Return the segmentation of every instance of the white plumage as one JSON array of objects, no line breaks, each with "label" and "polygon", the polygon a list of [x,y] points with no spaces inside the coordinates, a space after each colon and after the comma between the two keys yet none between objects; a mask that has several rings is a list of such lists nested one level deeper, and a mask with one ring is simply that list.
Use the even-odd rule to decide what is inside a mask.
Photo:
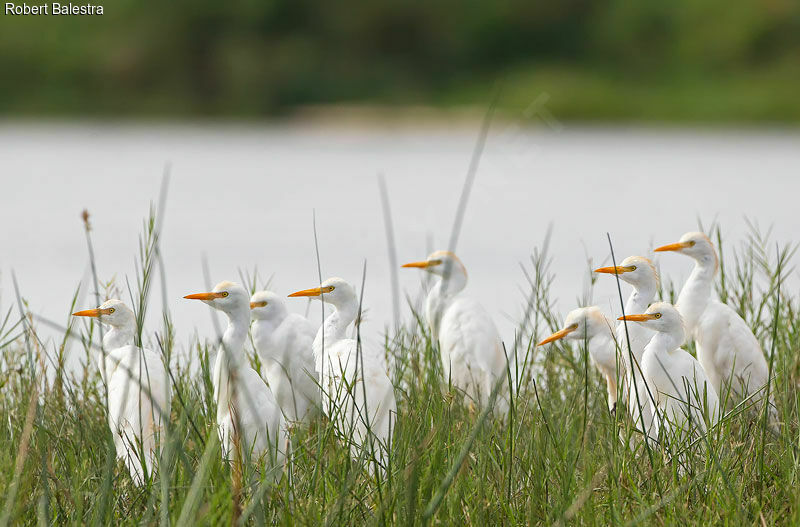
[{"label": "white plumage", "polygon": [[301,315],[288,312],[282,298],[270,291],[258,291],[250,299],[251,313],[254,320],[251,330],[256,349],[263,363],[263,373],[287,421],[291,423],[308,420],[319,406],[319,387],[312,346],[316,331],[310,322]]},{"label": "white plumage", "polygon": [[357,341],[346,337],[347,327],[354,322],[358,311],[358,301],[353,287],[342,278],[328,278],[319,287],[295,292],[289,297],[308,297],[320,299],[334,308],[318,331],[313,343],[313,350],[322,390],[322,410],[335,424],[342,439],[348,442],[353,458],[375,459],[383,470],[387,469],[393,429],[397,413],[394,389],[387,372],[387,366],[383,357],[378,353],[364,346],[359,347]]},{"label": "white plumage", "polygon": [[402,267],[420,268],[441,278],[429,291],[426,303],[426,316],[433,341],[438,342],[445,380],[464,393],[466,401],[485,406],[496,383],[502,384],[494,408],[503,415],[509,411],[506,390],[508,376],[506,356],[499,333],[493,321],[481,304],[462,294],[467,282],[466,269],[456,255],[448,251],[435,251],[424,261],[406,264]]},{"label": "white plumage", "polygon": [[[111,327],[110,331],[103,336],[103,347],[106,354],[105,360],[99,359],[101,375],[108,388],[108,418],[114,441],[117,457],[123,461],[136,484],[142,485],[148,474],[152,474],[166,440],[165,425],[169,419],[171,404],[171,390],[168,373],[160,355],[148,349],[133,345],[136,331],[136,320],[133,312],[122,301],[113,299],[105,302],[99,308],[76,312],[74,316],[96,317],[102,323]],[[144,467],[139,453],[144,452]]]},{"label": "white plumage", "polygon": [[715,425],[720,417],[719,401],[715,388],[700,363],[680,346],[685,340],[684,323],[677,309],[669,303],[659,302],[653,304],[642,314],[631,314],[619,319],[640,323],[656,333],[644,349],[642,367],[645,379],[654,390],[658,415],[656,421],[660,437],[684,441],[706,431],[711,426]]},{"label": "white plumage", "polygon": [[[655,438],[655,429],[653,425],[653,388],[649,387],[642,374],[642,358],[644,349],[654,334],[652,330],[640,324],[630,324],[620,321],[616,327],[617,344],[626,372],[623,395],[634,426],[642,433],[646,432],[650,438]],[[625,304],[625,314],[643,313],[654,300],[658,287],[659,279],[657,271],[649,259],[639,256],[630,256],[621,262],[620,266],[599,268],[594,272],[618,275],[620,279],[632,285],[634,289]]]},{"label": "white plumage", "polygon": [[[759,412],[762,408],[769,374],[768,365],[760,345],[745,321],[729,306],[712,297],[713,281],[718,268],[718,258],[713,244],[705,234],[698,232],[690,232],[683,235],[679,242],[660,247],[656,251],[675,251],[693,258],[696,262],[693,271],[681,290],[676,306],[685,320],[688,336],[695,339],[698,359],[707,373],[719,395],[730,404],[752,395],[751,401]],[[770,422],[774,430],[778,427],[777,412],[770,394]]]},{"label": "white plumage", "polygon": [[624,364],[617,358],[614,328],[597,306],[589,306],[575,309],[569,312],[564,322],[564,328],[551,335],[536,345],[541,346],[562,339],[573,341],[585,341],[592,361],[606,382],[609,409],[613,411],[616,407],[618,391],[618,380],[624,372]]},{"label": "white plumage", "polygon": [[267,474],[276,479],[280,477],[289,448],[288,434],[285,420],[272,392],[258,374],[248,363],[244,351],[244,345],[248,334],[250,318],[249,295],[240,285],[230,282],[220,282],[211,292],[188,295],[183,298],[201,300],[213,308],[223,311],[229,319],[229,323],[223,335],[216,357],[213,376],[214,394],[217,407],[216,414],[223,459],[231,461],[234,457],[234,449],[239,445],[242,456],[264,467]]}]

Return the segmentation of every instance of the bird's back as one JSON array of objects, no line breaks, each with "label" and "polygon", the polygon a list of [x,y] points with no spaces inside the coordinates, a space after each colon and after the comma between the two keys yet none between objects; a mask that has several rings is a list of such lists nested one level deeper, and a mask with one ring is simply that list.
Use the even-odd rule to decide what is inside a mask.
[{"label": "bird's back", "polygon": [[732,387],[734,397],[740,397],[747,393],[753,393],[765,386],[768,375],[768,366],[762,350],[758,341],[745,321],[728,305],[718,301],[711,301],[700,320],[696,333],[699,359],[719,393],[725,393],[725,385],[730,378],[733,382]]},{"label": "bird's back", "polygon": [[688,416],[691,415],[692,425],[702,431],[706,430],[706,423],[714,424],[719,417],[719,400],[715,388],[699,361],[680,347],[672,351],[662,354],[650,353],[646,352],[643,361],[644,374],[655,390],[653,394],[662,410],[670,421],[677,422],[684,428],[688,425]]},{"label": "bird's back", "polygon": [[497,347],[502,345],[499,333],[490,316],[478,302],[470,298],[458,296],[448,307],[444,312],[441,323],[439,339],[443,349],[453,360],[471,359],[472,363],[489,369],[494,372],[505,368],[505,357]]},{"label": "bird's back", "polygon": [[109,424],[113,433],[118,457],[123,458],[135,480],[140,483],[143,477],[141,465],[138,459],[138,441],[146,454],[145,462],[148,472],[152,470],[155,461],[156,443],[159,437],[163,446],[165,424],[169,418],[171,403],[171,391],[168,373],[159,355],[148,349],[129,345],[112,350],[106,357],[106,369],[108,373],[108,400]]},{"label": "bird's back", "polygon": [[630,343],[630,351],[635,361],[641,363],[642,356],[645,347],[653,336],[654,332],[640,324],[632,323],[626,323],[622,320],[618,325],[616,330],[617,342],[623,357],[627,365],[630,361],[628,344]]},{"label": "bird's back", "polygon": [[[222,427],[233,426],[240,432],[246,451],[255,458],[268,454],[272,457],[277,456],[277,461],[281,463],[286,452],[286,425],[280,408],[273,394],[258,374],[251,368],[247,366],[239,369],[236,376],[236,385],[232,387],[235,391],[235,402],[234,407],[239,426],[234,426],[233,418],[228,411],[228,424]],[[222,430],[225,435],[223,439],[226,443],[226,452],[232,452],[232,430]]]},{"label": "bird's back", "polygon": [[384,448],[390,443],[390,428],[397,411],[393,386],[387,372],[387,368],[382,356],[364,345],[359,351],[356,340],[343,339],[326,348],[326,358],[322,384],[325,394],[323,398],[323,407],[329,418],[337,420],[341,433],[354,441],[356,446],[364,445],[368,436],[373,435],[379,439]]},{"label": "bird's back", "polygon": [[471,398],[485,403],[497,379],[506,376],[506,359],[499,333],[492,319],[479,303],[469,298],[459,295],[449,304],[442,316],[439,332],[439,343],[442,362],[446,381],[450,381],[458,388],[464,391]]}]

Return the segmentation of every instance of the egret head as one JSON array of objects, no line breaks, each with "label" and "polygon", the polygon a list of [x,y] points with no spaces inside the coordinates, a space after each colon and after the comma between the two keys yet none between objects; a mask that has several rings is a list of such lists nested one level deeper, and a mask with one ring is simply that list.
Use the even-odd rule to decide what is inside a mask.
[{"label": "egret head", "polygon": [[701,232],[688,232],[682,236],[678,242],[662,246],[655,249],[655,252],[667,252],[671,251],[686,255],[698,261],[709,260],[714,260],[715,266],[719,266],[715,248],[708,236]]},{"label": "egret head", "polygon": [[282,297],[273,292],[264,290],[256,292],[250,299],[250,306],[252,319],[265,320],[282,318],[286,313],[286,308]]},{"label": "egret head", "polygon": [[110,299],[97,308],[72,313],[73,316],[92,317],[97,318],[103,323],[116,328],[121,328],[136,325],[135,316],[132,310],[125,305],[122,301],[115,299]]},{"label": "egret head", "polygon": [[184,299],[193,299],[200,300],[212,307],[226,313],[230,313],[237,310],[248,309],[249,303],[249,296],[247,292],[243,287],[236,283],[227,281],[224,281],[217,284],[211,292],[186,295]]},{"label": "egret head", "polygon": [[358,299],[354,288],[348,282],[341,278],[333,277],[325,280],[320,287],[302,290],[288,295],[290,297],[307,297],[315,299],[322,299],[338,308],[350,304],[358,305]]},{"label": "egret head", "polygon": [[657,289],[659,282],[659,276],[653,263],[647,258],[640,256],[630,256],[622,261],[619,266],[602,267],[594,270],[597,273],[614,274],[618,275],[620,279],[632,285],[638,289],[644,289],[648,288]]},{"label": "egret head", "polygon": [[578,340],[591,339],[605,332],[611,335],[613,335],[611,326],[601,310],[596,306],[588,306],[570,311],[565,319],[563,328],[537,344],[539,346],[561,339],[570,340]]},{"label": "egret head", "polygon": [[459,258],[453,253],[449,251],[435,251],[428,256],[424,261],[413,262],[405,264],[401,267],[408,268],[419,268],[436,275],[447,278],[455,274],[459,274],[466,278],[467,274],[465,267]]},{"label": "egret head", "polygon": [[683,319],[677,309],[671,304],[664,302],[655,302],[642,314],[632,314],[619,317],[618,320],[623,320],[637,322],[650,329],[657,332],[675,334],[680,336],[679,342],[683,342],[685,335],[685,329]]}]

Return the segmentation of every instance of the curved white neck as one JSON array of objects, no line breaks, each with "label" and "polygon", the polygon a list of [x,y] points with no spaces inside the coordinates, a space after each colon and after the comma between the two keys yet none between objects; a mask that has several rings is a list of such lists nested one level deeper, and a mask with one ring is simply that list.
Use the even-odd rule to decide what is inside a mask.
[{"label": "curved white neck", "polygon": [[607,348],[609,346],[616,346],[615,334],[612,328],[608,328],[608,331],[604,330],[590,338],[587,343],[590,354],[596,350]]},{"label": "curved white neck", "polygon": [[655,334],[645,348],[645,351],[653,353],[662,354],[676,350],[682,345],[685,338],[683,331],[679,330],[679,329],[671,332],[656,332]]},{"label": "curved white neck", "polygon": [[231,380],[236,377],[239,369],[245,363],[244,350],[244,344],[246,340],[249,327],[249,307],[247,311],[241,309],[228,313],[229,323],[225,331],[216,357],[213,381],[217,408],[218,421],[228,413],[232,395]]},{"label": "curved white neck", "polygon": [[111,326],[103,336],[103,344],[102,351],[98,349],[97,364],[104,382],[108,382],[108,378],[117,366],[117,363],[108,356],[109,353],[120,348],[134,344],[136,329],[135,319],[131,318],[126,324],[117,326]]},{"label": "curved white neck", "polygon": [[282,322],[282,320],[278,320],[274,318],[270,318],[268,319],[254,319],[251,330],[257,345],[269,339]]},{"label": "curved white neck", "polygon": [[322,363],[323,352],[336,342],[346,338],[346,331],[348,326],[354,322],[357,314],[358,306],[353,302],[348,302],[341,305],[333,306],[333,311],[325,320],[323,324],[319,329],[313,343],[313,351],[318,373],[321,369]]},{"label": "curved white neck", "polygon": [[134,340],[136,332],[135,322],[124,326],[115,327],[111,327],[103,337],[103,346],[106,352],[108,352],[121,347],[134,344]]},{"label": "curved white neck", "polygon": [[713,282],[717,264],[713,256],[708,255],[696,260],[693,270],[680,292],[676,306],[684,320],[689,335],[693,334],[700,317],[709,303],[711,297]]},{"label": "curved white neck", "polygon": [[439,326],[442,317],[446,309],[459,293],[463,291],[466,286],[467,278],[463,273],[454,272],[449,276],[440,278],[429,291],[426,301],[426,313],[432,336],[433,341],[438,340]]},{"label": "curved white neck", "polygon": [[467,283],[467,276],[462,272],[455,268],[446,276],[440,277],[438,281],[434,286],[431,291],[436,291],[439,296],[444,297],[452,297],[463,291]]},{"label": "curved white neck", "polygon": [[640,314],[645,312],[654,299],[656,294],[656,287],[654,283],[650,285],[634,287],[625,305],[625,314]]}]

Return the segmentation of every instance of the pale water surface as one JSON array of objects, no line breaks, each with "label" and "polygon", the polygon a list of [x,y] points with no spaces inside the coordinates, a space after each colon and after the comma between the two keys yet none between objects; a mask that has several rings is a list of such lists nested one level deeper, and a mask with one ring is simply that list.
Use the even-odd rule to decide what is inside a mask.
[{"label": "pale water surface", "polygon": [[[213,281],[239,278],[239,269],[258,267],[261,277],[271,277],[274,290],[283,294],[318,284],[311,214],[316,211],[323,276],[337,275],[359,284],[363,262],[367,260],[365,337],[373,346],[392,317],[387,247],[376,175],[384,173],[388,184],[400,263],[424,258],[430,247],[445,248],[477,132],[476,128],[338,128],[291,125],[260,126],[64,124],[0,124],[0,209],[3,221],[0,230],[0,307],[7,309],[14,301],[10,270],[15,270],[23,294],[34,312],[64,323],[75,287],[89,277],[87,252],[79,212],[90,210],[100,280],[133,281],[137,242],[150,202],[156,199],[165,162],[171,163],[172,173],[162,244],[168,278],[166,286],[180,346],[185,352],[192,336],[213,337],[208,307],[181,297],[205,289],[200,257],[207,254]],[[655,245],[676,241],[682,233],[717,219],[732,244],[747,235],[744,215],[774,229],[775,241],[800,241],[800,134],[792,132],[663,130],[566,127],[563,131],[519,130],[498,125],[490,137],[470,200],[457,250],[469,271],[468,293],[482,300],[509,342],[522,309],[520,261],[526,261],[551,224],[555,300],[561,314],[574,307],[587,282],[588,255],[596,266],[609,263],[606,231],[612,233],[618,257],[646,253]],[[610,314],[618,311],[614,281],[604,276],[597,284],[593,300]],[[658,257],[665,274],[679,283],[689,274],[690,261],[675,254]],[[421,284],[418,270],[399,269],[402,293],[417,296]],[[155,283],[148,330],[160,329],[160,283]],[[94,307],[87,280],[78,308]],[[286,299],[291,310],[305,312],[304,300]],[[404,300],[400,309],[405,320],[410,314]],[[313,321],[319,318],[319,306],[314,304]]]}]

